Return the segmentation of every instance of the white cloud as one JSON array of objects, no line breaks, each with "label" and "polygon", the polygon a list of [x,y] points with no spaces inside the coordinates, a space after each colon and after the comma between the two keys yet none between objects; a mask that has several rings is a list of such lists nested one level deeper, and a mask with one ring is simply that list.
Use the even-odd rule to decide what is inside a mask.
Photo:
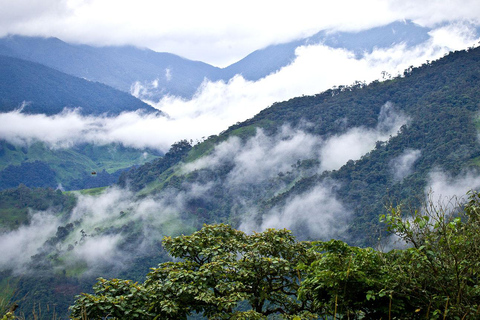
[{"label": "white cloud", "polygon": [[232,169],[228,174],[226,182],[228,188],[236,188],[241,185],[258,184],[272,178],[274,178],[280,173],[284,173],[291,170],[291,166],[299,160],[318,158],[318,151],[321,145],[322,139],[298,129],[293,129],[286,124],[275,136],[266,136],[262,129],[257,130],[256,135],[250,138],[244,143],[237,137],[233,137],[215,147],[212,154],[201,158],[192,163],[184,165],[183,170],[187,172],[206,168],[215,169],[218,165],[232,164]]},{"label": "white cloud", "polygon": [[404,179],[407,176],[412,173],[414,163],[418,160],[421,155],[421,150],[406,149],[403,153],[396,158],[392,160],[390,164],[392,168],[394,179],[400,181]]},{"label": "white cloud", "polygon": [[430,26],[434,26],[439,23],[444,21],[471,20],[478,22],[480,18],[480,5],[478,1],[474,0],[461,0],[447,1],[425,0],[389,0],[389,10],[398,12],[407,19],[411,19],[422,25]]},{"label": "white cloud", "polygon": [[[473,40],[471,29],[462,24],[455,27],[447,27],[433,32],[430,40],[420,45],[408,49],[401,44],[392,48],[374,51],[361,59],[356,59],[352,53],[341,49],[334,49],[321,45],[299,47],[296,52],[297,56],[294,62],[275,73],[257,81],[248,81],[238,75],[227,82],[212,82],[207,80],[202,84],[193,98],[189,100],[168,96],[157,102],[149,102],[167,114],[168,118],[152,114],[124,113],[116,117],[84,117],[72,111],[49,117],[41,115],[27,115],[16,111],[0,115],[0,137],[14,143],[28,143],[36,139],[44,141],[55,147],[70,146],[75,143],[86,142],[101,144],[116,142],[136,148],[150,147],[166,151],[171,144],[182,139],[198,139],[219,133],[234,123],[248,119],[275,102],[289,99],[297,96],[315,94],[337,85],[351,84],[357,80],[369,82],[380,77],[383,70],[395,75],[412,65],[419,65],[428,60],[437,59],[450,50],[463,48]],[[149,88],[155,87],[155,81],[148,84],[135,83],[131,90],[133,94],[148,95]],[[445,33],[452,35],[447,37]]]},{"label": "white cloud", "polygon": [[[117,248],[117,246],[121,239],[121,235],[112,235],[108,236],[104,236],[86,237],[86,240],[75,247],[73,251],[74,259],[77,261],[86,262],[90,272],[100,266],[110,265],[120,268],[123,261],[122,256]],[[67,263],[71,263],[74,261],[70,261]]]},{"label": "white cloud", "polygon": [[239,229],[249,232],[254,231],[262,231],[271,228],[286,228],[294,231],[295,235],[302,239],[320,239],[329,240],[335,237],[339,237],[346,228],[351,213],[339,202],[331,191],[331,185],[319,185],[303,194],[297,195],[292,197],[286,201],[286,205],[282,207],[275,207],[263,216],[260,223],[256,222],[258,217],[254,215],[244,220]]},{"label": "white cloud", "polygon": [[392,103],[388,102],[381,108],[379,116],[379,121],[376,128],[365,128],[357,127],[350,129],[346,132],[329,138],[324,144],[320,153],[321,165],[321,170],[337,170],[349,160],[358,160],[362,156],[374,148],[377,141],[386,141],[392,136],[396,135],[401,126],[407,123],[408,119],[407,117],[395,111]]},{"label": "white cloud", "polygon": [[0,262],[0,270],[11,269],[16,273],[20,274],[26,270],[26,265],[31,261],[31,257],[39,253],[38,249],[46,240],[55,235],[56,230],[60,222],[58,218],[53,214],[46,212],[39,212],[35,213],[30,213],[31,217],[30,224],[21,226],[17,229],[12,231],[0,233]]},{"label": "white cloud", "polygon": [[427,195],[430,194],[435,198],[433,202],[446,200],[450,200],[455,197],[464,197],[469,190],[480,190],[480,176],[475,172],[469,172],[456,176],[452,176],[440,170],[435,170],[430,173],[429,178],[428,185],[425,192]]},{"label": "white cloud", "polygon": [[311,35],[323,29],[352,31],[366,29],[402,19],[411,19],[423,25],[434,25],[444,20],[476,19],[480,18],[480,5],[474,0],[441,1],[431,0],[386,1],[378,0],[355,1],[351,0],[326,1],[300,0],[294,3],[269,0],[259,2],[251,0],[227,3],[217,0],[196,1],[186,0],[163,2],[148,0],[127,1],[123,0],[92,0],[88,1],[70,0],[33,2],[25,0],[12,1],[8,0],[0,0],[0,35],[13,34],[55,36],[69,42],[102,45],[112,45],[127,44],[151,48],[157,51],[170,52],[195,60],[200,60],[220,66],[231,64],[253,51],[271,44],[285,42]]},{"label": "white cloud", "polygon": [[[54,267],[61,268],[68,266],[78,266],[83,264],[88,268],[88,272],[95,272],[100,268],[114,268],[118,270],[128,266],[129,260],[148,253],[150,247],[165,236],[175,234],[181,230],[185,231],[194,218],[185,222],[179,218],[179,214],[185,210],[185,205],[189,199],[201,196],[208,192],[209,185],[201,185],[191,184],[184,191],[178,192],[167,191],[155,197],[147,197],[140,199],[126,189],[110,188],[100,195],[94,196],[77,194],[78,201],[70,216],[61,218],[50,212],[35,212],[31,214],[30,223],[15,230],[0,233],[0,271],[11,269],[20,274],[29,271],[29,264],[32,256],[43,251],[52,250],[64,259],[56,262],[67,265],[58,265],[54,263]],[[67,237],[53,247],[45,245],[46,241],[56,236],[58,226],[64,226],[71,222],[75,227]],[[136,232],[139,237],[137,243],[125,243],[125,236],[132,236]],[[125,252],[129,246],[135,245],[135,252]],[[44,257],[37,257],[35,262],[39,263]],[[128,226],[128,232],[122,232]]]}]

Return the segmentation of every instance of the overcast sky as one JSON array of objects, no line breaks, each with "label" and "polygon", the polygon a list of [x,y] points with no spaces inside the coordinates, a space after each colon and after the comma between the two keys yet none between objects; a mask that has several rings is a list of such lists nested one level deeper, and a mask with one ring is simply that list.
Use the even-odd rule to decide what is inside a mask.
[{"label": "overcast sky", "polygon": [[480,0],[341,0],[329,1],[307,0],[286,1],[256,0],[231,1],[217,0],[177,0],[173,1],[151,0],[0,0],[0,36],[14,34],[57,37],[65,41],[98,45],[118,45],[129,44],[177,54],[190,59],[203,61],[221,67],[229,65],[255,50],[266,46],[308,36],[324,29],[355,31],[385,24],[400,19],[410,19],[423,26],[431,26],[446,20],[467,19],[480,20]]}]

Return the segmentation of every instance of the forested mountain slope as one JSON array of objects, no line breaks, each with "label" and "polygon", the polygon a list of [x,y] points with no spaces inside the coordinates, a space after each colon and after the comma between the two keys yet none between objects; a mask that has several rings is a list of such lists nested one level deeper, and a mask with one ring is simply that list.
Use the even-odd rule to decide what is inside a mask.
[{"label": "forested mountain slope", "polygon": [[[447,196],[455,192],[462,196],[470,188],[480,188],[479,166],[478,117],[480,94],[480,47],[452,53],[439,60],[406,70],[403,76],[382,82],[337,87],[318,94],[276,103],[256,116],[194,146],[187,141],[180,141],[163,157],[122,175],[117,186],[95,196],[78,195],[76,206],[69,212],[33,212],[26,216],[23,207],[10,212],[7,224],[17,226],[15,219],[19,220],[19,228],[2,234],[3,244],[24,242],[29,251],[20,255],[13,253],[6,259],[0,259],[2,280],[11,284],[7,293],[22,305],[22,312],[31,312],[34,301],[30,297],[33,291],[42,303],[42,309],[59,301],[57,313],[66,314],[66,307],[76,293],[87,290],[94,278],[101,276],[141,280],[152,266],[168,259],[160,244],[162,237],[190,233],[206,223],[225,222],[244,231],[260,231],[268,228],[291,229],[299,239],[342,239],[353,245],[376,245],[386,226],[378,222],[388,202],[410,204],[417,208],[430,188]],[[9,201],[16,194],[32,194],[23,187],[15,191],[4,191],[1,195]],[[69,208],[70,201],[50,190],[46,195],[63,203],[61,208]],[[26,242],[31,234],[40,235],[36,243]]]},{"label": "forested mountain slope", "polygon": [[0,140],[0,189],[15,188],[21,184],[31,187],[46,187],[55,188],[60,187],[65,190],[75,190],[113,185],[118,179],[122,171],[136,165],[140,165],[161,155],[157,150],[140,150],[116,144],[111,144],[100,146],[85,143],[65,148],[52,147],[45,143],[39,142],[33,142],[28,145],[16,145]]},{"label": "forested mountain slope", "polygon": [[[480,48],[452,53],[437,61],[425,64],[418,68],[405,70],[404,76],[388,81],[335,88],[314,96],[296,98],[285,102],[277,103],[246,122],[233,126],[219,136],[214,136],[194,147],[184,159],[186,164],[177,165],[166,171],[163,165],[142,167],[123,177],[122,181],[139,181],[138,176],[143,176],[143,181],[153,181],[146,185],[130,183],[132,189],[144,193],[180,192],[191,196],[183,209],[201,222],[228,222],[248,228],[287,227],[308,238],[323,237],[342,237],[359,244],[371,243],[370,234],[378,225],[378,217],[387,201],[409,201],[414,204],[434,182],[434,176],[458,178],[467,171],[476,174],[480,152],[477,133],[478,112],[480,97]],[[349,227],[338,227],[335,232],[323,232],[323,226],[335,222]],[[193,188],[200,185],[205,186],[204,193],[192,193]]]}]

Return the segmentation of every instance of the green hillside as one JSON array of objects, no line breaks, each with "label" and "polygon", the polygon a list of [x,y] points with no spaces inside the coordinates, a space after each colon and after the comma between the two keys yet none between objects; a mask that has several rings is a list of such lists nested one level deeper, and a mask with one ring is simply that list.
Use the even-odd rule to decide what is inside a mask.
[{"label": "green hillside", "polygon": [[41,142],[36,142],[28,146],[16,146],[4,141],[0,141],[0,189],[14,188],[21,184],[31,187],[48,187],[55,188],[61,185],[66,190],[74,190],[106,186],[116,183],[122,171],[136,165],[140,165],[159,156],[158,152],[150,150],[139,150],[114,144],[99,146],[88,144],[77,145],[70,148],[52,148]]},{"label": "green hillside", "polygon": [[[346,232],[338,235],[356,244],[371,244],[371,230],[378,230],[378,215],[382,214],[387,200],[408,201],[417,206],[427,186],[431,173],[439,170],[455,178],[469,170],[477,171],[480,152],[478,141],[478,102],[480,98],[480,48],[452,53],[437,61],[427,63],[418,68],[409,68],[402,76],[389,81],[373,83],[367,86],[361,83],[335,88],[314,96],[301,97],[275,104],[251,119],[231,127],[219,136],[215,136],[194,147],[185,159],[187,166],[179,165],[166,169],[161,165],[137,168],[129,186],[140,193],[151,192],[160,194],[166,191],[188,192],[192,185],[209,185],[209,193],[189,200],[187,212],[202,222],[229,222],[238,227],[247,211],[256,211],[257,225],[261,225],[265,215],[273,210],[283,212],[292,200],[307,195],[318,186],[327,188],[350,215]],[[287,170],[279,168],[272,174],[249,184],[231,184],[237,169],[241,167],[238,160],[259,140],[258,132],[278,145],[283,141],[293,141],[294,134],[282,134],[285,125],[317,138],[324,142],[331,138],[347,136],[356,130],[379,130],[386,113],[389,118],[404,118],[404,123],[386,139],[373,144],[369,153],[333,169],[325,169],[321,158],[298,154],[277,163],[286,166]],[[408,172],[399,178],[394,172],[397,162],[410,152],[417,155]],[[305,222],[299,221],[293,227],[296,234],[310,236],[305,230]],[[221,149],[231,145],[236,156],[220,158]],[[252,158],[249,164],[253,171],[270,157],[267,152],[256,164]],[[150,183],[146,186],[135,182],[139,176]],[[220,161],[213,164],[201,164],[202,159]],[[232,137],[239,137],[238,141],[232,144]],[[185,170],[190,165],[199,168]],[[307,213],[314,216],[316,211]]]}]

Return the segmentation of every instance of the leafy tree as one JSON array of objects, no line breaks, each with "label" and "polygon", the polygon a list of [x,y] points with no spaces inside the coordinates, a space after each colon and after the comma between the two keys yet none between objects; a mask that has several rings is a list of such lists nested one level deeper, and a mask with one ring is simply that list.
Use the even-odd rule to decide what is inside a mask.
[{"label": "leafy tree", "polygon": [[478,318],[480,314],[480,249],[480,194],[476,192],[470,192],[468,202],[463,205],[458,202],[453,202],[448,205],[433,203],[430,199],[422,211],[414,211],[411,217],[405,219],[402,214],[402,207],[391,208],[390,214],[382,217],[388,225],[390,231],[413,247],[396,253],[397,259],[391,262],[391,272],[397,274],[396,278],[391,276],[389,285],[396,290],[397,294],[406,298],[416,306],[416,311],[424,317],[436,318],[447,316],[452,319],[463,319]]},{"label": "leafy tree", "polygon": [[371,319],[388,319],[389,309],[389,301],[388,292],[384,290],[385,279],[388,275],[385,261],[381,253],[370,248],[361,248],[350,246],[340,240],[333,240],[326,242],[315,242],[312,249],[319,253],[319,258],[309,266],[304,266],[307,276],[299,291],[299,298],[302,300],[309,296],[313,301],[316,309],[321,311],[325,318],[360,319],[366,318]]},{"label": "leafy tree", "polygon": [[264,232],[248,235],[221,223],[220,225],[206,225],[200,230],[189,236],[166,237],[162,243],[171,256],[181,261],[162,263],[148,274],[145,282],[141,284],[115,279],[110,280],[100,279],[94,289],[94,294],[84,294],[78,297],[72,309],[72,317],[81,318],[84,314],[90,319],[98,319],[108,316],[124,319],[183,319],[195,312],[213,319],[233,319],[237,318],[262,319],[269,315],[280,314],[286,319],[295,315],[312,316],[315,311],[311,299],[297,300],[297,292],[305,273],[295,267],[300,263],[308,265],[315,260],[316,252],[309,250],[310,243],[297,242],[290,231],[270,229]]},{"label": "leafy tree", "polygon": [[468,203],[452,202],[446,205],[429,200],[422,210],[415,210],[410,217],[405,217],[401,206],[391,207],[389,214],[382,216],[381,220],[387,223],[389,231],[393,233],[403,242],[412,247],[382,252],[367,248],[359,248],[350,246],[341,241],[315,242],[310,250],[318,252],[318,259],[311,264],[301,267],[308,274],[299,289],[299,300],[307,297],[313,301],[313,307],[326,317],[338,319],[477,319],[480,315],[480,289],[478,284],[480,279],[480,193],[470,191]]}]

